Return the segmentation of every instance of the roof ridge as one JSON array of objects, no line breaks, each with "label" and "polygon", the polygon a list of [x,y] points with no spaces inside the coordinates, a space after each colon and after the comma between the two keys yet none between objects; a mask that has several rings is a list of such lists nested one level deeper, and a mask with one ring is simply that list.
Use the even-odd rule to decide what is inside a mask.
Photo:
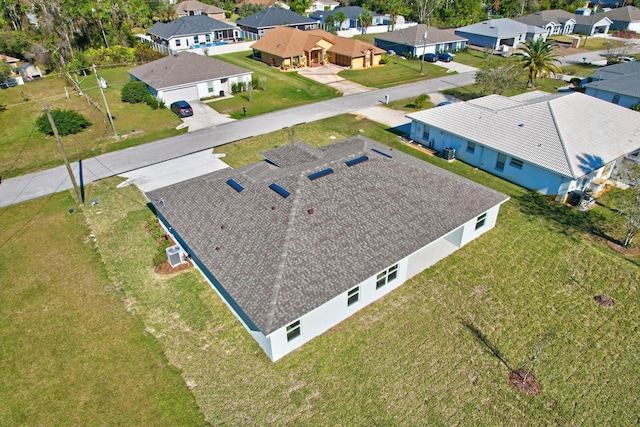
[{"label": "roof ridge", "polygon": [[572,163],[570,160],[566,145],[560,128],[553,109],[551,103],[555,100],[550,100],[546,102],[549,110],[561,144],[570,173],[572,178],[577,178],[576,174],[573,167]]},{"label": "roof ridge", "polygon": [[297,216],[297,210],[300,200],[299,196],[300,192],[300,185],[301,181],[304,177],[304,174],[300,174],[296,183],[295,189],[292,195],[293,198],[289,214],[289,219],[287,225],[281,256],[280,255],[281,260],[278,266],[270,301],[269,302],[267,314],[266,329],[271,331],[275,318],[275,312],[284,276],[286,262],[289,255],[289,251],[290,243],[294,228],[293,225]]}]

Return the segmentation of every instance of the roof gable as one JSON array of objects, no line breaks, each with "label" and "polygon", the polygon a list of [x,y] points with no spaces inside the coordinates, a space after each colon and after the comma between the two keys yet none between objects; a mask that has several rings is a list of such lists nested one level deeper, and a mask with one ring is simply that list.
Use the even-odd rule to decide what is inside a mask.
[{"label": "roof gable", "polygon": [[189,52],[181,52],[175,55],[171,55],[135,68],[129,71],[130,75],[152,87],[157,90],[169,88],[176,86],[185,85],[239,75],[248,74],[252,72],[242,68],[219,60]]},{"label": "roof gable", "polygon": [[435,109],[409,114],[410,118],[449,132],[568,177],[575,178],[582,176],[594,169],[597,163],[586,159],[599,159],[604,164],[640,148],[640,121],[636,112],[580,93],[560,94],[542,94],[538,92],[510,98],[494,95]]},{"label": "roof gable", "polygon": [[603,13],[606,17],[612,20],[628,22],[633,22],[640,21],[640,9],[633,6],[624,6],[626,7],[616,8],[611,10]]},{"label": "roof gable", "polygon": [[[507,199],[505,195],[360,136],[322,148],[320,158],[303,158],[283,168],[253,165],[235,170],[225,170],[147,193],[149,199],[189,245],[196,255],[210,270],[220,284],[260,330],[266,335],[282,327],[386,268]],[[291,193],[286,198],[270,189],[269,183],[276,183]],[[244,191],[237,192],[225,182],[230,178],[244,186]],[[334,172],[313,180],[308,175],[331,168]],[[365,155],[368,159],[349,167],[345,162]],[[291,149],[284,148],[287,153],[283,157],[290,158]],[[272,150],[271,157],[280,155]]]}]

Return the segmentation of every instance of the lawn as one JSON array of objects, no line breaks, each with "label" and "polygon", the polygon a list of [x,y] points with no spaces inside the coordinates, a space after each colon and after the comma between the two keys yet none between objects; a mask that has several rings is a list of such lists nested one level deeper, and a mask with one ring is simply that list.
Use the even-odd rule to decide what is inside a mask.
[{"label": "lawn", "polygon": [[[93,125],[78,134],[62,137],[63,144],[70,161],[81,159],[178,134],[174,128],[181,122],[166,109],[154,111],[145,105],[134,105],[120,102],[120,88],[128,79],[127,67],[99,70],[106,79],[109,85],[105,92],[118,134],[128,135],[124,138],[114,139],[113,132],[106,115],[88,104],[85,99],[75,94],[69,84],[60,77],[54,76],[12,88],[0,91],[0,103],[8,107],[6,111],[0,112],[0,176],[6,178],[49,168],[62,164],[62,159],[53,137],[44,136],[35,129],[35,121],[42,112],[44,102],[48,103],[51,109],[72,109],[87,117]],[[104,105],[94,75],[83,77],[81,85],[87,93],[100,104],[104,112]]]},{"label": "lawn", "polygon": [[[228,154],[225,158],[234,168],[257,160],[261,150],[301,139],[317,147],[359,132],[512,196],[503,206],[496,228],[414,278],[405,285],[279,361],[272,364],[225,305],[194,268],[167,276],[156,275],[151,267],[155,243],[143,226],[151,214],[143,197],[130,188],[116,189],[117,179],[104,180],[89,188],[89,196],[101,199],[98,208],[86,208],[83,214],[96,239],[110,281],[121,286],[127,306],[142,317],[146,330],[158,338],[171,364],[181,370],[207,420],[213,424],[251,425],[629,425],[637,422],[639,386],[634,377],[640,366],[635,350],[640,346],[638,298],[640,271],[637,258],[624,259],[608,248],[601,239],[589,233],[601,219],[597,211],[584,213],[558,205],[460,162],[447,163],[404,145],[381,125],[346,115],[231,144],[216,150]],[[508,369],[531,367],[543,390],[537,397],[526,397],[508,384]],[[607,309],[593,303],[596,293],[612,296],[615,306]]]},{"label": "lawn", "polygon": [[[204,425],[204,418],[175,366],[169,364],[162,347],[152,335],[146,332],[142,319],[133,309],[125,309],[125,296],[119,284],[110,280],[82,211],[78,210],[72,195],[66,192],[0,210],[0,372],[0,426],[33,425],[161,425],[165,426]],[[68,209],[77,209],[72,215]],[[118,197],[127,197],[125,192]]]},{"label": "lawn", "polygon": [[[389,55],[387,64],[379,67],[369,68],[361,70],[345,70],[340,72],[339,76],[369,87],[382,88],[428,79],[440,77],[447,75],[447,69],[424,61],[409,59],[404,60],[395,55]],[[424,73],[419,73],[422,66]]]},{"label": "lawn", "polygon": [[251,53],[245,52],[235,53],[216,56],[216,58],[249,70],[253,72],[253,79],[258,80],[262,77],[266,78],[266,90],[253,90],[251,102],[246,91],[240,93],[231,98],[209,103],[209,105],[220,113],[229,114],[236,119],[244,118],[242,107],[247,107],[246,118],[274,111],[329,99],[341,96],[341,94],[331,87],[316,82],[300,75],[296,72],[283,72],[276,68],[251,58]]},{"label": "lawn", "polygon": [[466,52],[460,52],[455,54],[455,61],[464,64],[468,65],[473,67],[480,68],[487,65],[498,65],[509,60],[501,56],[474,49],[468,48]]},{"label": "lawn", "polygon": [[609,45],[607,39],[599,37],[588,37],[584,35],[558,35],[550,38],[550,40],[554,40],[560,43],[566,44],[570,45],[573,41],[574,37],[580,37],[580,43],[579,47],[583,49],[590,50],[600,50],[607,49]]},{"label": "lawn", "polygon": [[[483,93],[481,87],[476,84],[464,86],[443,90],[442,93],[453,96],[464,101],[466,101],[487,95],[487,93]],[[536,80],[537,90],[551,93],[555,93],[559,90],[557,89],[568,85],[567,83],[560,79],[553,79],[545,78]],[[520,87],[507,90],[501,95],[503,95],[508,97],[524,93],[530,90],[524,85]]]}]

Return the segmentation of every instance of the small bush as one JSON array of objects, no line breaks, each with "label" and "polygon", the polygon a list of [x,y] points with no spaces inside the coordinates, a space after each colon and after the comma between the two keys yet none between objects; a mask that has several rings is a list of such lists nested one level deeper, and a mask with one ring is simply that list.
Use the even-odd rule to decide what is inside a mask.
[{"label": "small bush", "polygon": [[160,101],[156,98],[150,94],[149,94],[145,97],[144,102],[153,109],[155,110],[159,108],[160,108]]},{"label": "small bush", "polygon": [[427,94],[421,94],[416,98],[414,102],[414,106],[419,109],[421,109],[425,108],[427,103],[430,99],[429,95]]},{"label": "small bush", "polygon": [[122,102],[137,103],[146,102],[147,97],[151,96],[146,84],[140,81],[130,81],[125,84],[121,90],[121,98]]},{"label": "small bush", "polygon": [[640,102],[638,103],[637,103],[631,106],[630,108],[635,111],[639,111],[640,113]]},{"label": "small bush", "polygon": [[[55,109],[50,112],[57,129],[59,135],[63,136],[66,135],[78,133],[91,124],[85,117],[73,110],[67,110]],[[53,130],[46,114],[47,113],[42,113],[36,121],[36,126],[39,131],[44,134],[53,135]]]},{"label": "small bush", "polygon": [[380,59],[379,64],[383,65],[388,63],[388,55],[386,54],[382,54]]}]

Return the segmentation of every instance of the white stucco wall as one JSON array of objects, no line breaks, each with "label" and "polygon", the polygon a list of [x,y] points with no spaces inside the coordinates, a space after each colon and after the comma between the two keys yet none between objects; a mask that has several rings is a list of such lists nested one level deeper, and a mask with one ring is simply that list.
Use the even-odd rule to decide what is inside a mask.
[{"label": "white stucco wall", "polygon": [[289,342],[287,340],[286,326],[267,336],[269,343],[268,348],[262,347],[273,361],[277,360],[308,342],[349,317],[361,309],[401,286],[406,280],[423,271],[495,226],[500,206],[497,205],[486,212],[485,224],[476,230],[477,217],[472,218],[467,222],[446,235],[406,257],[398,262],[398,273],[397,278],[376,290],[376,274],[359,284],[359,301],[350,306],[347,305],[348,291],[341,294],[310,312],[300,318],[301,335]]}]

